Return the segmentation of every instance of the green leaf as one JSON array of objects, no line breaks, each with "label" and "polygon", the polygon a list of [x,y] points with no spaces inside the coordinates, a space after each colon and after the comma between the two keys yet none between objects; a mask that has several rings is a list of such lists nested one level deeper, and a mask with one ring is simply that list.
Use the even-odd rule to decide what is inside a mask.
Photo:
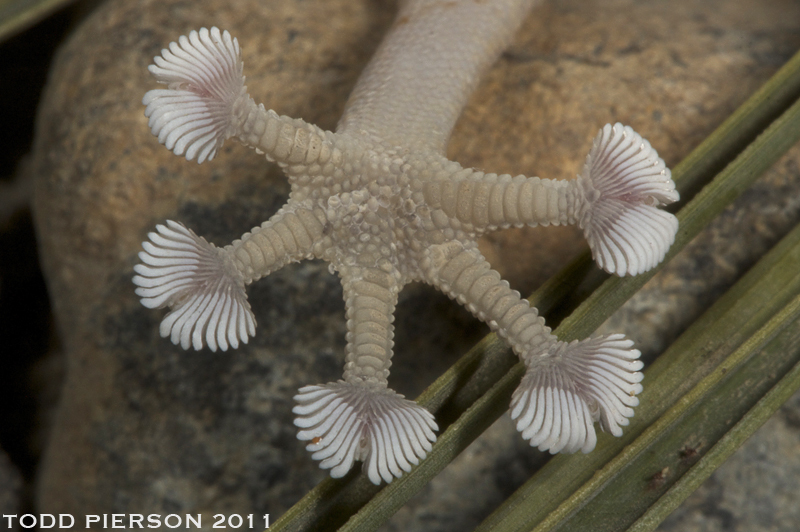
[{"label": "green leaf", "polygon": [[[711,448],[708,453],[685,474],[628,529],[629,532],[643,532],[653,530],[684,500],[695,490],[739,447],[800,388],[800,363],[797,363],[771,390],[748,411],[746,415]],[[776,342],[760,354],[767,357],[785,349],[786,338],[781,338],[784,342]],[[794,329],[785,329],[785,336],[800,335],[800,324],[795,320]],[[797,349],[797,338],[791,348]],[[684,456],[689,457],[688,451]]]},{"label": "green leaf", "polygon": [[60,8],[65,6],[74,0],[0,0],[0,43],[23,31],[46,17]]},{"label": "green leaf", "polygon": [[[793,255],[784,255],[784,246],[792,246],[795,239],[800,238],[800,231],[795,230],[730,291],[646,371],[646,386],[637,409],[635,425],[620,438],[584,457],[564,456],[552,460],[487,519],[479,530],[533,530],[556,530],[567,517],[580,510],[596,497],[613,475],[621,474],[612,464],[632,457],[618,455],[624,445],[632,443],[638,428],[654,422],[661,413],[652,409],[674,404],[686,391],[686,386],[694,383],[717,360],[709,356],[710,346],[720,343],[725,354],[741,343],[768,319],[781,311],[786,299],[800,292],[800,278],[792,275],[800,270]],[[755,178],[768,168],[800,138],[800,102],[796,102],[685,207],[678,214],[681,225],[675,246],[678,250],[693,237],[697,231],[721,211],[724,205],[736,198]],[[568,329],[567,337],[587,335],[602,322],[605,307],[617,308],[633,288],[649,274],[631,279],[609,279],[584,302],[557,330]],[[742,294],[754,279],[762,279],[769,287],[760,286],[745,299]],[[600,519],[595,516],[592,530],[620,530],[614,527],[600,528]],[[755,322],[741,322],[752,311],[759,317]],[[781,258],[775,270],[769,269],[776,256]],[[694,336],[703,336],[698,343],[687,345]],[[530,500],[537,500],[537,505],[524,504]],[[602,470],[589,481],[592,472]],[[627,515],[638,515],[628,510]]]},{"label": "green leaf", "polygon": [[605,443],[588,456],[557,456],[535,475],[481,526],[478,530],[583,530],[590,522],[592,531],[623,530],[629,525],[718,440],[800,357],[800,225],[772,250],[668,349],[645,373],[645,387],[634,423],[620,439],[604,437]]}]

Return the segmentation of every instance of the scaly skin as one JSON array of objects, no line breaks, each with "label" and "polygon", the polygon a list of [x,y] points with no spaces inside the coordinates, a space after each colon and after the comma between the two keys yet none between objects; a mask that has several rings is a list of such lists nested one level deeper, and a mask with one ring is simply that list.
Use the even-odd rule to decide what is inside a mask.
[{"label": "scaly skin", "polygon": [[552,335],[537,312],[493,270],[478,250],[476,238],[488,231],[519,225],[579,224],[584,230],[600,267],[620,275],[639,273],[655,266],[664,256],[678,227],[675,218],[656,207],[678,199],[668,169],[647,142],[630,129],[618,124],[601,129],[580,178],[570,181],[490,174],[465,168],[443,156],[449,134],[481,71],[496,58],[519,24],[532,2],[515,0],[464,2],[412,1],[402,4],[396,22],[355,88],[336,132],[324,131],[301,120],[281,116],[255,103],[245,90],[238,42],[215,28],[191,33],[157,57],[151,71],[169,89],[149,91],[144,100],[153,133],[177,154],[201,161],[211,159],[224,140],[234,136],[283,168],[291,185],[290,199],[274,216],[225,248],[216,248],[177,222],[169,222],[150,235],[134,280],[146,307],[172,306],[160,332],[185,347],[233,348],[255,334],[255,320],[246,299],[245,286],[291,262],[308,258],[322,258],[342,279],[347,317],[347,341],[343,381],[303,388],[295,398],[299,436],[334,477],[343,475],[360,459],[372,482],[391,481],[427,455],[437,427],[430,413],[387,388],[393,350],[393,314],[399,291],[411,280],[429,283],[460,302],[507,341],[529,369],[512,401],[512,415],[524,437],[544,451],[589,452],[596,443],[594,421],[617,436],[632,415],[641,387],[639,353],[621,334],[565,344]]}]

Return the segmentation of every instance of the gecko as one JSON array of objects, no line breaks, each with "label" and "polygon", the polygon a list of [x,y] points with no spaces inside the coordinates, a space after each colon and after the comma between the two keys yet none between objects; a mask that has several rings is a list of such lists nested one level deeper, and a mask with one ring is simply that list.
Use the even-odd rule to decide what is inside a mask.
[{"label": "gecko", "polygon": [[640,353],[622,333],[569,342],[559,341],[535,309],[494,270],[478,249],[477,238],[490,231],[522,226],[577,224],[583,231],[597,266],[614,275],[637,275],[658,265],[675,239],[678,220],[660,207],[680,199],[669,169],[650,143],[628,126],[608,124],[600,129],[577,179],[566,180],[493,173],[464,167],[444,155],[450,132],[482,74],[500,55],[532,7],[535,0],[401,0],[396,19],[356,84],[334,131],[326,131],[299,118],[286,117],[257,103],[248,95],[238,39],[215,27],[191,31],[161,51],[148,70],[167,88],[148,91],[142,100],[152,134],[173,153],[199,163],[210,162],[225,140],[235,138],[283,169],[292,189],[287,202],[270,218],[227,246],[216,247],[176,220],[157,225],[144,243],[133,281],[142,304],[149,308],[171,307],[160,325],[160,334],[186,349],[234,349],[255,335],[256,321],[246,295],[246,286],[294,261],[321,258],[341,280],[346,312],[346,346],[341,380],[299,388],[293,409],[299,439],[334,479],[344,476],[357,461],[374,484],[400,477],[431,452],[438,426],[431,412],[388,387],[394,343],[393,316],[400,290],[412,280],[428,283],[458,302],[505,340],[527,369],[511,400],[510,413],[520,434],[532,446],[551,453],[592,452],[597,442],[595,425],[618,437],[633,415],[642,386]]}]

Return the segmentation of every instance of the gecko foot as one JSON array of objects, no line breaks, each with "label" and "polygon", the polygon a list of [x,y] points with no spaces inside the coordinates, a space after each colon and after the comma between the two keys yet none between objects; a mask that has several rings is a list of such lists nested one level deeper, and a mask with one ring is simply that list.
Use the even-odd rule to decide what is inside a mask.
[{"label": "gecko foot", "polygon": [[202,349],[204,340],[213,352],[219,347],[222,351],[239,346],[239,341],[246,344],[249,337],[255,335],[255,321],[242,282],[238,279],[234,269],[226,263],[224,250],[217,248],[181,224],[173,221],[166,221],[167,225],[157,225],[157,232],[148,233],[149,240],[142,243],[145,251],[138,253],[142,263],[135,266],[133,282],[138,286],[136,293],[146,308],[161,308],[169,305],[173,310],[161,321],[160,332],[162,337],[170,336],[172,342],[188,349],[191,344],[196,350]]},{"label": "gecko foot", "polygon": [[639,351],[631,348],[634,343],[620,334],[570,342],[557,342],[545,355],[534,355],[523,359],[528,369],[511,400],[511,416],[523,438],[542,451],[548,450],[553,454],[560,452],[591,452],[596,444],[595,421],[599,421],[602,429],[616,436],[623,434],[620,426],[628,425],[628,419],[634,415],[633,407],[639,404],[636,394],[642,391],[641,381],[643,377]]},{"label": "gecko foot", "polygon": [[678,227],[678,219],[673,215],[656,207],[678,201],[679,195],[671,178],[671,172],[649,143],[629,127],[618,123],[613,126],[607,124],[596,137],[579,179],[585,202],[579,220],[591,248],[594,259],[601,268],[617,275],[635,275],[649,270],[661,262],[674,240]]},{"label": "gecko foot", "polygon": [[372,483],[378,485],[382,480],[388,483],[408,472],[426,456],[436,438],[434,432],[438,428],[431,413],[414,402],[385,387],[339,381],[334,383],[302,387],[294,398],[297,403],[292,412],[298,415],[294,424],[300,428],[297,438],[303,441],[311,440],[306,449],[312,453],[312,459],[321,461],[320,468],[330,470],[331,477],[340,478],[350,470],[357,459],[364,462],[363,468]]},{"label": "gecko foot", "polygon": [[156,57],[149,69],[159,82],[167,84],[169,88],[148,91],[143,99],[152,134],[158,137],[159,141],[177,155],[184,155],[188,161],[197,158],[198,164],[212,159],[225,140],[236,133],[238,126],[236,122],[236,110],[248,96],[244,85],[243,66],[238,41],[227,32],[214,27],[209,30],[205,28],[180,37],[179,42],[173,42]]}]

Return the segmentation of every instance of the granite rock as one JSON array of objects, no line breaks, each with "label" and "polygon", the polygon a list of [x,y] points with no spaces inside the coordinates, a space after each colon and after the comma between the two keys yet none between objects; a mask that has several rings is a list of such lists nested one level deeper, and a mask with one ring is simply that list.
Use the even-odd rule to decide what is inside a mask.
[{"label": "granite rock", "polygon": [[[258,323],[257,336],[244,348],[228,353],[185,352],[157,336],[161,313],[142,308],[133,292],[132,269],[145,234],[164,219],[178,219],[217,244],[224,244],[270,216],[284,201],[289,189],[279,170],[236,143],[228,143],[213,162],[199,166],[168,153],[149,133],[140,97],[155,85],[145,68],[164,45],[190,30],[213,25],[228,29],[241,40],[250,94],[282,114],[301,117],[326,129],[334,128],[348,94],[393,17],[395,2],[371,0],[210,1],[146,0],[134,3],[110,0],[79,28],[59,53],[39,116],[31,170],[36,176],[35,214],[42,257],[66,358],[66,375],[37,490],[39,511],[51,513],[201,513],[208,524],[213,513],[282,513],[324,476],[296,440],[291,414],[292,396],[299,386],[333,380],[340,376],[345,329],[341,287],[322,262],[294,264],[256,283],[248,292]],[[540,6],[478,88],[454,131],[447,154],[468,167],[567,179],[578,173],[596,130],[607,122],[626,122],[651,141],[670,166],[678,162],[789,58],[800,43],[800,4],[780,0],[640,2],[553,0]],[[613,318],[613,328],[634,337],[649,354],[656,354],[691,321],[679,309],[691,300],[695,317],[800,218],[799,151],[794,150],[701,237],[715,245],[697,244],[649,284],[648,289]],[[542,454],[526,446],[505,416],[393,518],[387,530],[466,530],[476,525],[541,463]],[[396,321],[397,337],[391,384],[413,398],[486,331],[463,310],[427,287],[412,286],[402,292]],[[514,287],[528,293],[582,249],[583,242],[574,227],[507,230],[484,239],[482,249]],[[732,221],[751,229],[745,246],[740,231],[727,229]]]}]

